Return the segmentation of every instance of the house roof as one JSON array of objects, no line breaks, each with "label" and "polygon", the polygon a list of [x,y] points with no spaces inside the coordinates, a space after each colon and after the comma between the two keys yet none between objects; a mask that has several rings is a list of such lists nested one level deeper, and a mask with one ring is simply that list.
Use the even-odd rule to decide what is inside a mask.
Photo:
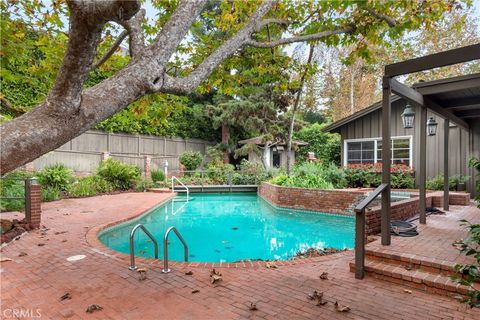
[{"label": "house roof", "polygon": [[[429,102],[426,107],[433,104],[437,107],[431,110],[443,116],[450,118],[459,125],[468,126],[468,122],[474,119],[480,119],[480,73],[473,74],[425,82],[419,82],[411,87],[423,95]],[[329,132],[333,131],[350,122],[360,118],[370,113],[382,108],[382,102],[379,101],[366,108],[347,117],[333,123],[323,128],[323,131]],[[398,96],[394,95],[391,100],[393,102],[402,99]]]},{"label": "house roof", "polygon": [[[252,138],[238,141],[239,144],[249,144],[264,145],[265,141],[264,143],[263,137],[265,136],[260,136]],[[297,140],[292,140],[292,144],[295,145],[300,146],[304,146],[308,145],[308,143],[303,141]],[[286,142],[284,141],[280,141],[279,145],[286,145]]]}]

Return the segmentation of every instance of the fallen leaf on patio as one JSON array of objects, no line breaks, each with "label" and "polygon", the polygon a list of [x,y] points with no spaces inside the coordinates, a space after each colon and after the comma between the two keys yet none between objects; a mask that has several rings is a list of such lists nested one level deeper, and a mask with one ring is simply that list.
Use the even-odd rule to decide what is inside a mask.
[{"label": "fallen leaf on patio", "polygon": [[328,280],[328,272],[324,272],[318,277],[323,280]]},{"label": "fallen leaf on patio", "polygon": [[316,305],[318,306],[322,306],[326,304],[328,302],[323,300],[323,292],[319,293],[315,290],[313,293],[308,295],[308,298],[311,300],[316,300]]},{"label": "fallen leaf on patio", "polygon": [[1,259],[0,257],[0,262],[14,261],[12,259],[8,258],[4,257],[6,258],[3,257]]},{"label": "fallen leaf on patio", "polygon": [[189,272],[185,272],[185,275],[193,275],[193,272],[191,271],[187,271]]},{"label": "fallen leaf on patio", "polygon": [[412,270],[412,266],[413,265],[409,264],[404,266],[405,270],[409,270],[407,271]]},{"label": "fallen leaf on patio", "polygon": [[335,310],[339,312],[349,312],[351,310],[350,307],[342,305],[339,304],[337,300],[335,303]]},{"label": "fallen leaf on patio", "polygon": [[212,271],[210,273],[210,280],[211,284],[215,284],[213,283],[223,280],[222,275],[222,274],[214,269],[212,269]]},{"label": "fallen leaf on patio", "polygon": [[69,241],[65,239],[63,240],[62,241],[62,242],[66,242]]},{"label": "fallen leaf on patio", "polygon": [[25,256],[28,254],[24,252],[20,252],[18,256],[20,257]]},{"label": "fallen leaf on patio", "polygon": [[40,243],[36,245],[40,247],[46,245],[44,243]]},{"label": "fallen leaf on patio", "polygon": [[201,290],[195,289],[190,292],[193,294],[201,292],[199,291]]},{"label": "fallen leaf on patio", "polygon": [[275,263],[276,262],[266,262],[265,267],[269,269],[276,269],[277,267]]},{"label": "fallen leaf on patio", "polygon": [[66,216],[71,215],[71,213],[64,213],[62,214]]},{"label": "fallen leaf on patio", "polygon": [[146,275],[147,269],[145,268],[140,268],[136,271],[139,273],[139,281],[142,281],[146,279]]},{"label": "fallen leaf on patio", "polygon": [[404,289],[404,291],[405,293],[412,294],[412,291],[407,289]]},{"label": "fallen leaf on patio", "polygon": [[257,308],[255,303],[250,303],[249,310],[254,311],[258,310],[258,308]]},{"label": "fallen leaf on patio", "polygon": [[98,310],[98,311],[103,309],[104,308],[96,304],[91,304],[93,305],[89,305],[86,311],[88,313],[93,313],[93,312]]},{"label": "fallen leaf on patio", "polygon": [[66,293],[60,297],[60,301],[62,301],[72,299],[72,298],[71,294],[67,292],[68,293]]},{"label": "fallen leaf on patio", "polygon": [[58,235],[63,234],[69,232],[67,231],[58,231],[53,234]]}]

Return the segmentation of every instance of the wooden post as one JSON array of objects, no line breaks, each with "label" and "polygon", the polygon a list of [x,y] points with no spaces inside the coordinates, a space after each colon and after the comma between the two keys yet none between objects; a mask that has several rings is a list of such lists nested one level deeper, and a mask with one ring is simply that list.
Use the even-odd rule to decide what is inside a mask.
[{"label": "wooden post", "polygon": [[355,279],[364,279],[365,251],[365,209],[360,212],[356,212],[355,229]]},{"label": "wooden post", "polygon": [[426,130],[427,112],[427,108],[422,105],[420,115],[420,143],[419,147],[420,153],[419,176],[419,222],[422,224],[426,224],[426,140],[427,134]]},{"label": "wooden post", "polygon": [[450,122],[448,118],[447,117],[444,121],[444,176],[444,198],[443,209],[446,211],[450,210],[449,209],[449,160],[448,162],[449,156],[449,134]]},{"label": "wooden post", "polygon": [[391,94],[390,77],[383,77],[383,91],[382,114],[382,183],[387,184],[387,186],[382,193],[381,229],[381,241],[382,245],[390,245],[391,239],[390,229],[391,207],[391,201],[390,194],[391,190],[390,183],[391,153],[391,134],[390,130],[391,112]]}]

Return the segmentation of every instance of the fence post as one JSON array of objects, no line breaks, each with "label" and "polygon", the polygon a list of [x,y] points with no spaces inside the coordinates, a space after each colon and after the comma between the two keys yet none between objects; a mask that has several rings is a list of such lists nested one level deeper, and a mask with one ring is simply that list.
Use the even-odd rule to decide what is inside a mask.
[{"label": "fence post", "polygon": [[168,162],[166,159],[164,163],[164,168],[165,182],[169,181],[168,180]]},{"label": "fence post", "polygon": [[32,228],[39,228],[41,220],[41,187],[37,182],[35,178],[25,179],[25,212],[26,220]]},{"label": "fence post", "polygon": [[145,179],[148,179],[150,177],[151,173],[151,160],[150,156],[144,156],[144,171]]}]

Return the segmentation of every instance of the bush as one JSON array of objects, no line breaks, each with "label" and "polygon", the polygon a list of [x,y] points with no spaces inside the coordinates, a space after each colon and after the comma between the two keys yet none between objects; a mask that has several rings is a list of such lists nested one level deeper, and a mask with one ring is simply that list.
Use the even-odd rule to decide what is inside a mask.
[{"label": "bush", "polygon": [[60,190],[54,187],[50,187],[48,186],[46,187],[42,186],[41,189],[41,200],[44,202],[46,202],[58,200],[60,199]]},{"label": "bush", "polygon": [[333,163],[338,166],[340,163],[341,148],[340,135],[335,133],[322,132],[322,128],[325,126],[322,124],[313,124],[303,128],[294,134],[294,138],[308,143],[308,146],[301,146],[296,152],[296,160],[299,162],[305,162],[307,157],[307,152],[314,152],[317,159],[326,164]]},{"label": "bush", "polygon": [[[427,180],[426,184],[426,188],[430,190],[443,190],[444,186],[444,176],[443,174],[439,174],[433,178]],[[457,185],[461,183],[465,183],[468,179],[468,176],[458,175],[453,176],[449,177],[449,190],[454,191],[457,189]]]},{"label": "bush", "polygon": [[135,190],[137,192],[144,192],[148,190],[149,189],[154,187],[154,182],[148,179],[146,179],[136,183]]},{"label": "bush", "polygon": [[[356,188],[361,187],[378,187],[381,183],[382,163],[377,163],[375,164],[356,164],[348,165],[344,170],[346,175],[346,179],[348,187]],[[391,167],[391,184],[392,188],[414,188],[414,170],[408,166],[400,164],[393,164]]]},{"label": "bush", "polygon": [[107,193],[113,191],[113,186],[107,181],[101,177],[95,175],[79,179],[76,183],[72,184],[69,189],[69,195],[73,197],[85,197],[92,196],[96,195],[100,193]]},{"label": "bush", "polygon": [[270,183],[283,186],[306,188],[329,189],[334,189],[334,184],[330,181],[326,181],[326,171],[331,171],[327,174],[330,176],[334,176],[331,168],[325,169],[321,164],[313,163],[306,163],[308,162],[295,166],[291,176],[289,178],[287,175],[281,174],[271,179]]},{"label": "bush", "polygon": [[56,164],[54,165],[45,167],[45,168],[36,174],[39,182],[43,187],[52,188],[62,191],[66,191],[71,183],[75,180],[74,176],[72,175],[72,171],[63,164]]},{"label": "bush", "polygon": [[181,164],[184,166],[187,171],[193,171],[195,170],[202,164],[203,160],[203,156],[200,152],[196,151],[186,151],[181,155],[179,159]]},{"label": "bush", "polygon": [[139,180],[141,172],[139,168],[133,165],[122,163],[111,158],[109,158],[101,163],[101,164],[97,170],[97,175],[109,182],[114,189],[128,190],[134,187],[137,180]]},{"label": "bush", "polygon": [[161,170],[152,170],[151,173],[151,178],[153,182],[162,181],[166,180],[165,179],[165,175],[163,171]]}]

